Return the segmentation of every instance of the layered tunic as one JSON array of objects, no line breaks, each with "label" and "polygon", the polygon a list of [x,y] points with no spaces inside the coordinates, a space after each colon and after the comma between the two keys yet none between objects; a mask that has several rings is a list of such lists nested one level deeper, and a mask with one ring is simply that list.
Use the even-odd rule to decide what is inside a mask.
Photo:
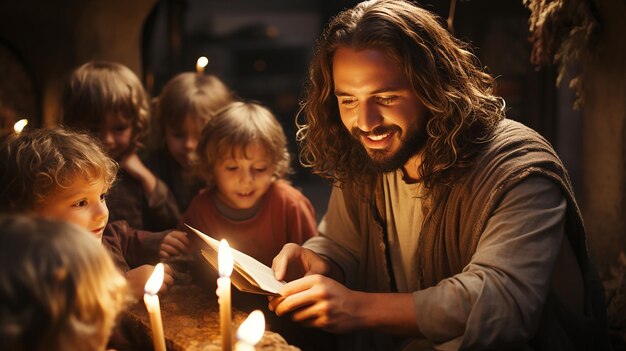
[{"label": "layered tunic", "polygon": [[[588,258],[584,228],[567,173],[550,144],[529,128],[510,120],[503,120],[496,129],[494,139],[485,145],[474,165],[452,186],[434,188],[428,197],[423,197],[418,185],[405,184],[399,171],[381,175],[368,191],[360,191],[350,185],[333,189],[328,210],[319,227],[320,236],[309,240],[305,246],[332,260],[343,269],[347,286],[356,290],[372,292],[411,292],[417,317],[417,327],[428,340],[431,347],[438,349],[532,348],[539,349],[603,349],[606,344],[606,332],[603,328],[604,305],[601,287]],[[411,341],[369,332],[360,332],[350,342],[350,349],[392,349]]]}]

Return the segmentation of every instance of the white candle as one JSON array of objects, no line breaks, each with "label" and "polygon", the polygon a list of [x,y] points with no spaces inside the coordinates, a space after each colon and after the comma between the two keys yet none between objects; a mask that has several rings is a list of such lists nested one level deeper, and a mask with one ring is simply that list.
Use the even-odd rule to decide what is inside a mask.
[{"label": "white candle", "polygon": [[204,72],[205,67],[208,65],[208,58],[204,56],[202,56],[197,59],[196,68],[196,70],[198,74],[203,74]]},{"label": "white candle", "polygon": [[150,317],[150,321],[153,337],[153,343],[155,351],[166,351],[161,315],[160,308],[159,299],[157,294],[161,287],[164,276],[164,267],[162,263],[158,263],[155,267],[154,271],[146,283],[144,290],[144,302]]},{"label": "white candle", "polygon": [[263,337],[265,326],[264,314],[259,310],[253,311],[239,327],[237,333],[237,338],[238,340],[236,344],[235,351],[255,351],[255,344]]},{"label": "white candle", "polygon": [[28,119],[20,119],[15,123],[13,127],[16,134],[17,134],[21,133],[28,123]]},{"label": "white candle", "polygon": [[219,246],[218,253],[218,265],[219,277],[217,281],[217,292],[220,315],[220,326],[222,342],[222,350],[231,351],[232,349],[231,330],[231,281],[230,277],[233,267],[233,263],[232,252],[226,240],[222,239]]}]

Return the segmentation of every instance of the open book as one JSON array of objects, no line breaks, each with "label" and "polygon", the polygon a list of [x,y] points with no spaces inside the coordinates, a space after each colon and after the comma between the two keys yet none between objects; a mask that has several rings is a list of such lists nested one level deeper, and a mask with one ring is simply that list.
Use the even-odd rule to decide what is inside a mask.
[{"label": "open book", "polygon": [[[259,294],[270,295],[279,295],[277,291],[286,283],[277,281],[271,268],[251,257],[235,249],[231,248],[233,257],[233,271],[231,275],[232,284],[241,291]],[[186,224],[206,245],[201,247],[201,253],[211,266],[218,270],[218,255],[219,241],[209,236]]]}]

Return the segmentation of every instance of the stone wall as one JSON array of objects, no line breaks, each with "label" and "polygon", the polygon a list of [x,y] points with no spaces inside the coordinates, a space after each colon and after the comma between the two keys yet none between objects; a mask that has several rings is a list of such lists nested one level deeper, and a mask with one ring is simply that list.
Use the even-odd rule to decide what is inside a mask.
[{"label": "stone wall", "polygon": [[624,37],[626,25],[622,17],[626,11],[626,1],[598,0],[601,27],[597,49],[584,64],[582,79],[585,104],[582,111],[582,173],[583,185],[579,200],[588,233],[588,240],[591,253],[601,273],[607,274],[611,266],[616,265],[618,254],[626,249],[626,190],[624,186],[624,170],[626,166],[626,124],[626,41]]},{"label": "stone wall", "polygon": [[41,110],[37,118],[42,126],[49,126],[56,123],[60,105],[60,95],[65,81],[73,68],[91,59],[111,60],[127,65],[141,77],[141,35],[145,20],[158,0],[136,0],[132,1],[118,0],[71,0],[53,1],[20,0],[0,2],[0,44],[6,46],[15,52],[21,59],[33,78],[35,87],[41,99]]}]

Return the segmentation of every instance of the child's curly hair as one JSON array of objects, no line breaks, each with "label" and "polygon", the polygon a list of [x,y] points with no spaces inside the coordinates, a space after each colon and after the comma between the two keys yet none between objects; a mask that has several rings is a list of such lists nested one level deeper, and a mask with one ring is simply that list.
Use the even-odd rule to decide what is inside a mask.
[{"label": "child's curly hair", "polygon": [[133,151],[143,146],[141,142],[148,132],[150,109],[149,98],[141,82],[134,72],[127,67],[119,63],[103,61],[92,61],[84,64],[73,71],[65,87],[63,94],[63,124],[74,129],[85,130],[93,133],[97,132],[108,115],[113,115],[132,125],[132,135],[130,147]]},{"label": "child's curly hair", "polygon": [[26,351],[53,351],[70,350],[83,351],[104,349],[117,315],[128,301],[127,293],[127,283],[123,275],[118,271],[106,249],[85,230],[70,223],[22,215],[0,215],[0,263],[3,268],[0,274],[0,343],[5,350]]},{"label": "child's curly hair", "polygon": [[200,75],[194,72],[185,72],[179,74],[170,80],[163,88],[159,97],[155,99],[154,121],[151,125],[153,138],[152,142],[154,149],[165,145],[165,131],[166,127],[176,130],[181,129],[186,117],[190,117],[202,128],[217,112],[230,103],[234,101],[234,94],[216,75]]},{"label": "child's curly hair", "polygon": [[99,142],[86,134],[58,128],[54,129],[38,129],[7,137],[0,147],[0,212],[27,212],[31,210],[48,196],[60,188],[70,187],[78,177],[83,177],[89,181],[102,179],[107,187],[111,186],[115,180],[118,169],[117,163],[106,155],[100,146]]},{"label": "child's curly hair", "polygon": [[214,167],[217,161],[226,155],[233,154],[240,150],[245,150],[248,145],[258,142],[265,147],[275,166],[274,175],[275,179],[284,179],[291,173],[289,153],[287,149],[287,141],[282,127],[270,110],[256,103],[244,102],[233,102],[217,113],[203,129],[196,151],[198,155],[195,170],[199,177],[203,178],[209,188],[214,187]]}]

